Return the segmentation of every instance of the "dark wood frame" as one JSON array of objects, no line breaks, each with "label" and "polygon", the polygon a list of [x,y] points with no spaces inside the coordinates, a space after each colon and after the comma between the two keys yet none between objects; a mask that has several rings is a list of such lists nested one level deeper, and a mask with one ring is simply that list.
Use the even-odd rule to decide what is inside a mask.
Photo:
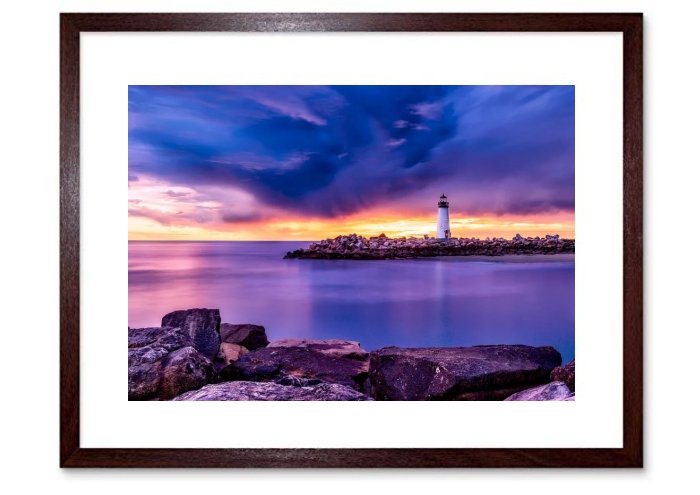
[{"label": "dark wood frame", "polygon": [[[65,467],[643,467],[643,353],[642,224],[643,214],[642,159],[643,123],[642,14],[320,14],[82,14],[61,14],[60,47],[60,282],[60,387],[60,466]],[[365,31],[413,32],[444,31],[623,32],[624,72],[624,119],[623,152],[624,200],[623,391],[624,432],[622,448],[556,448],[372,449],[144,449],[80,448],[80,426],[79,380],[80,295],[79,102],[80,33],[102,31],[283,31],[290,32]]]}]

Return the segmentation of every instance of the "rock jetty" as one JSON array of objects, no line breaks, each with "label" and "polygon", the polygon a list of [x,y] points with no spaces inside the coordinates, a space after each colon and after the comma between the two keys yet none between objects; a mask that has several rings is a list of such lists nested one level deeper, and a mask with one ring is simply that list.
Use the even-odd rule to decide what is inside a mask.
[{"label": "rock jetty", "polygon": [[287,339],[270,342],[261,325],[220,323],[219,310],[198,308],[170,313],[163,318],[163,327],[128,329],[128,380],[129,400],[265,400],[269,401],[334,400],[573,400],[574,361],[561,368],[561,355],[554,348],[517,345],[501,345],[447,348],[407,348],[389,347],[367,352],[358,342],[338,339]]},{"label": "rock jetty", "polygon": [[440,240],[426,236],[422,238],[409,237],[389,238],[383,234],[368,238],[354,234],[343,235],[313,243],[307,248],[288,252],[284,257],[288,259],[350,259],[367,260],[400,259],[445,256],[497,256],[571,253],[575,253],[575,239],[563,239],[558,235],[548,235],[544,237],[523,237],[519,234],[509,240],[501,237],[481,239],[471,238],[455,238]]}]

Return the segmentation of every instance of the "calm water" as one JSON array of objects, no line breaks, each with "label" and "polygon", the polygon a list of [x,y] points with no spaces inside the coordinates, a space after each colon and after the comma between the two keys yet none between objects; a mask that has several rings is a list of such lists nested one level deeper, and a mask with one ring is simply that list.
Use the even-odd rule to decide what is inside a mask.
[{"label": "calm water", "polygon": [[574,357],[574,262],[572,257],[551,258],[547,261],[507,261],[498,258],[486,261],[461,258],[375,261],[339,260],[283,260],[286,251],[307,246],[308,242],[129,242],[129,326],[134,327],[159,326],[161,317],[170,311],[197,307],[220,308],[223,322],[264,324],[271,340],[286,338],[339,338],[357,340],[368,350],[391,345],[410,347],[425,346],[459,346],[481,344],[507,344],[552,345],[560,351],[565,362]]}]

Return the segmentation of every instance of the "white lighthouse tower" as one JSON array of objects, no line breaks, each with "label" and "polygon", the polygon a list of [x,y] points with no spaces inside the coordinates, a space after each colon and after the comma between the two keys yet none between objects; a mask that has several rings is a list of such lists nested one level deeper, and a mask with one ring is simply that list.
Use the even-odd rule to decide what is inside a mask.
[{"label": "white lighthouse tower", "polygon": [[437,228],[437,239],[448,240],[451,236],[449,220],[449,204],[446,195],[443,193],[438,203]]}]

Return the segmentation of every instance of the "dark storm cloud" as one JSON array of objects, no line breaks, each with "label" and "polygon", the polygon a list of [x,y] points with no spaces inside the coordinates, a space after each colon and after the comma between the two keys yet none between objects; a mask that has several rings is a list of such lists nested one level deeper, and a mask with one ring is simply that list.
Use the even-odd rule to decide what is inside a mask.
[{"label": "dark storm cloud", "polygon": [[574,209],[574,88],[570,86],[351,86],[313,87],[309,86],[177,87],[131,86],[129,93],[130,140],[129,159],[130,174],[149,176],[173,185],[230,187],[252,193],[258,201],[301,215],[334,216],[356,212],[371,206],[397,206],[417,195],[446,191],[460,208],[473,212],[534,213]]}]

